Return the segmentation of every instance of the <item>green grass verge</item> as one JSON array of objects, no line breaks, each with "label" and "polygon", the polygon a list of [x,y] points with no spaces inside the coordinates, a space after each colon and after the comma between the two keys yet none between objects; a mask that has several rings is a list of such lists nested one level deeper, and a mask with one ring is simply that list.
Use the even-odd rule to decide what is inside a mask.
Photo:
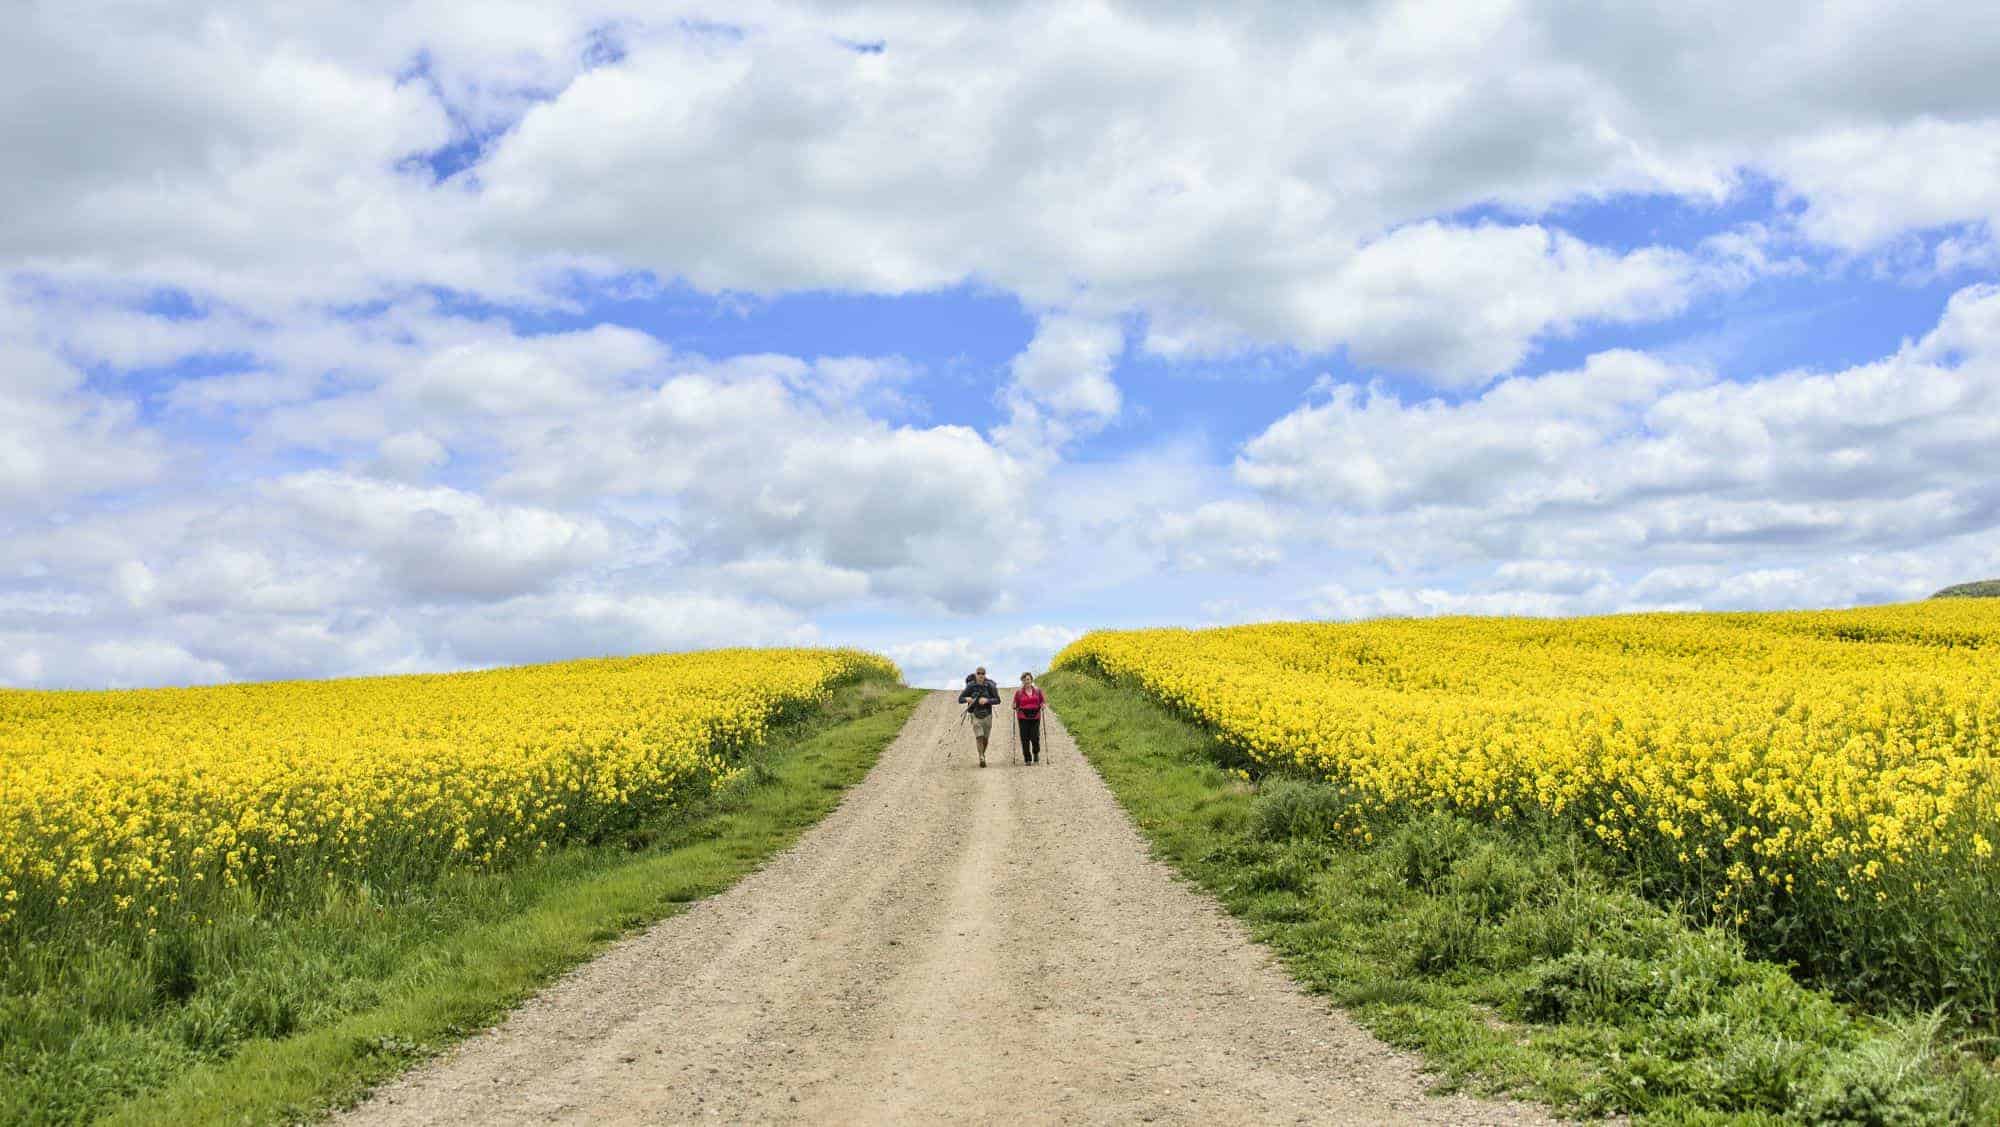
[{"label": "green grass verge", "polygon": [[776,732],[731,786],[669,822],[646,826],[604,844],[562,850],[501,872],[455,873],[432,886],[386,898],[355,888],[304,914],[232,913],[175,950],[134,958],[125,944],[74,954],[30,974],[17,967],[0,1008],[0,1123],[271,1123],[307,1118],[346,1101],[458,1038],[489,1025],[516,1004],[617,937],[726,888],[821,819],[868,770],[923,694],[878,680],[843,687],[826,711]]},{"label": "green grass verge", "polygon": [[1243,919],[1303,985],[1336,1001],[1386,1041],[1422,1052],[1444,1087],[1520,1094],[1578,1116],[1624,1114],[1641,1123],[1987,1124],[2000,1121],[2000,1083],[1968,1044],[1955,1044],[1934,1016],[1887,1020],[1861,1015],[1796,982],[1780,968],[1748,958],[1733,933],[1699,927],[1643,899],[1587,843],[1544,828],[1497,829],[1438,812],[1375,825],[1368,840],[1336,840],[1326,829],[1350,809],[1345,793],[1327,783],[1273,776],[1252,780],[1247,760],[1134,688],[1067,670],[1042,681],[1064,723],[1161,856]]}]

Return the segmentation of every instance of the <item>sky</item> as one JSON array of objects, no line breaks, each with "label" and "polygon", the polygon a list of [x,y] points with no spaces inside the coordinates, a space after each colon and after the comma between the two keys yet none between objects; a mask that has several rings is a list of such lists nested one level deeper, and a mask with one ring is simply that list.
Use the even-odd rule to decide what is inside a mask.
[{"label": "sky", "polygon": [[856,645],[890,655],[915,683],[946,685],[980,662],[1009,682],[1088,629],[1400,615],[1818,607],[1902,601],[2000,568],[2000,4],[1490,2],[809,4],[65,2],[13,5],[1,45],[0,374],[0,686],[100,688],[408,672],[731,645]]}]

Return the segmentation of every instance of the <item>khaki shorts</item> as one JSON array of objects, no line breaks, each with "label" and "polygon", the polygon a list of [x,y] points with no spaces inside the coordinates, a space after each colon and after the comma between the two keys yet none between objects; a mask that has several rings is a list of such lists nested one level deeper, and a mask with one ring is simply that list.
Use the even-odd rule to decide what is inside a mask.
[{"label": "khaki shorts", "polygon": [[990,715],[983,717],[974,715],[969,718],[975,737],[981,739],[985,739],[989,737],[992,726],[993,719]]}]

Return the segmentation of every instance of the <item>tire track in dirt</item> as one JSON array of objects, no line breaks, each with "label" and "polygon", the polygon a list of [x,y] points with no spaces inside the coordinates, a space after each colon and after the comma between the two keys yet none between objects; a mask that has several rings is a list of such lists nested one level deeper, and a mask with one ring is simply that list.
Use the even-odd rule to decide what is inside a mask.
[{"label": "tire track in dirt", "polygon": [[1012,725],[996,721],[988,768],[979,770],[952,694],[927,697],[866,779],[791,849],[729,890],[612,947],[486,1032],[380,1091],[341,1120],[368,1124],[757,1122],[1358,1123],[1526,1124],[1550,1121],[1538,1109],[1515,1103],[1430,1095],[1415,1062],[1299,990],[1231,918],[1148,856],[1143,840],[1055,717],[1047,720],[1042,765],[1021,766]]}]

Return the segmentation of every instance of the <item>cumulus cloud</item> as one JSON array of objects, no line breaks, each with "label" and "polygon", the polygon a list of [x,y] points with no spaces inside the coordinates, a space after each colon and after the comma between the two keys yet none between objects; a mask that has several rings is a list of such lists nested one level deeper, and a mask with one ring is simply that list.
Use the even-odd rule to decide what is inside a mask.
[{"label": "cumulus cloud", "polygon": [[1813,238],[1848,250],[1877,248],[1915,229],[1955,227],[1966,224],[2000,226],[2000,120],[1948,121],[1925,118],[1909,122],[1832,130],[1792,142],[1775,160],[1778,171],[1803,208],[1801,228]]},{"label": "cumulus cloud", "polygon": [[1100,419],[1110,418],[1119,412],[1121,397],[1110,375],[1124,345],[1123,332],[1116,324],[1082,319],[1066,315],[1044,316],[1027,348],[1010,363],[1016,387],[1056,411]]},{"label": "cumulus cloud", "polygon": [[2000,570],[2000,535],[1988,532],[1917,550],[1815,553],[1767,564],[1740,561],[1649,566],[1641,559],[1619,567],[1584,566],[1557,561],[1509,561],[1482,574],[1459,572],[1446,583],[1413,583],[1386,575],[1318,586],[1303,600],[1247,616],[1264,620],[1307,616],[1340,619],[1478,614],[1543,616],[1618,613],[1641,611],[1772,610],[1874,604],[1921,599],[1960,576]]},{"label": "cumulus cloud", "polygon": [[[835,290],[896,294],[970,281],[1085,318],[1145,313],[1149,348],[1188,355],[1246,342],[1317,349],[1346,345],[1362,360],[1462,385],[1511,370],[1538,340],[1589,321],[1634,321],[1677,310],[1715,276],[1662,247],[1612,252],[1533,221],[1563,204],[1642,192],[1718,201],[1752,171],[1799,201],[1802,232],[1839,248],[1876,247],[1910,231],[1992,222],[2000,26],[1975,6],[1766,6],[1753,13],[1648,3],[1587,12],[1571,4],[1238,6],[1223,14],[1144,5],[1000,4],[942,20],[920,5],[677,4],[634,14],[611,2],[505,6],[393,5],[361,35],[335,3],[259,6],[212,0],[197,19],[98,4],[31,7],[0,57],[13,100],[36,105],[0,135],[10,154],[0,263],[75,280],[179,287],[275,315],[304,300],[355,306],[434,286],[549,307],[574,301],[573,282],[637,269],[713,292]],[[1081,376],[1057,394],[1096,416],[1114,402],[1108,381]],[[1438,220],[1474,207],[1532,221],[1465,226]]]},{"label": "cumulus cloud", "polygon": [[1535,226],[1451,227],[1429,221],[1398,230],[1366,246],[1336,274],[1301,286],[1296,296],[1298,328],[1291,335],[1301,343],[1325,349],[1344,344],[1353,358],[1367,366],[1421,373],[1446,386],[1477,385],[1518,366],[1542,334],[1567,332],[1583,320],[1634,321],[1659,319],[1684,307],[1693,288],[1694,264],[1682,254],[1650,248],[1619,256],[1594,248],[1569,235]]},{"label": "cumulus cloud", "polygon": [[34,342],[30,312],[21,306],[0,302],[0,511],[57,508],[76,496],[148,482],[161,471],[166,454],[157,436],[142,424],[131,402],[87,388],[83,373],[56,353]]},{"label": "cumulus cloud", "polygon": [[1382,389],[1333,384],[1324,403],[1295,410],[1252,439],[1237,462],[1237,476],[1246,484],[1278,496],[1322,502],[1353,510],[1382,511],[1440,504],[1472,507],[1503,503],[1517,506],[1566,499],[1588,501],[1598,487],[1585,463],[1597,462],[1596,474],[1624,474],[1623,467],[1592,458],[1606,438],[1632,429],[1642,414],[1673,386],[1708,381],[1703,373],[1676,369],[1644,354],[1623,352],[1594,355],[1583,369],[1506,381],[1474,399],[1456,403],[1433,399],[1407,404]]},{"label": "cumulus cloud", "polygon": [[[896,425],[871,416],[862,403],[911,379],[911,365],[896,357],[699,356],[672,353],[644,334],[610,329],[536,337],[422,306],[384,311],[385,325],[296,317],[249,333],[260,373],[306,373],[329,361],[337,375],[303,379],[277,395],[255,395],[256,382],[212,375],[179,382],[163,400],[167,422],[188,428],[239,427],[249,440],[215,447],[212,465],[233,467],[220,489],[167,481],[154,504],[86,511],[73,521],[29,524],[0,546],[0,632],[48,629],[29,606],[89,607],[91,628],[23,645],[11,676],[30,683],[106,684],[141,667],[93,644],[171,640],[199,664],[150,666],[177,680],[413,670],[639,648],[813,639],[808,613],[866,600],[931,610],[988,610],[1007,599],[1006,579],[1043,550],[1035,536],[1012,535],[1007,556],[991,551],[1015,494],[1039,474],[969,427]],[[274,473],[285,456],[302,451],[341,465]],[[59,395],[77,392],[73,369],[49,384]],[[122,457],[150,452],[134,427]]]},{"label": "cumulus cloud", "polygon": [[869,578],[866,572],[834,567],[809,559],[759,558],[740,560],[724,565],[721,570],[726,582],[748,594],[796,608],[812,609],[862,598],[869,592]]},{"label": "cumulus cloud", "polygon": [[418,249],[442,252],[424,271],[484,278],[483,270],[464,275],[465,256],[438,241],[450,212],[427,203],[424,185],[395,171],[403,157],[446,144],[452,130],[445,110],[419,86],[398,82],[394,70],[329,57],[261,21],[192,18],[89,5],[36,5],[21,14],[1,68],[0,91],[12,105],[35,105],[34,113],[11,115],[0,140],[10,155],[0,181],[10,204],[0,222],[0,248],[15,263],[74,275],[185,284],[261,305],[276,295],[352,296],[369,290],[385,275],[409,277]]},{"label": "cumulus cloud", "polygon": [[1495,571],[1496,578],[1513,588],[1562,595],[1579,595],[1603,589],[1612,579],[1611,573],[1603,567],[1583,565],[1564,560],[1516,560],[1502,564]]},{"label": "cumulus cloud", "polygon": [[449,461],[449,449],[436,438],[420,430],[397,432],[381,440],[377,445],[378,456],[371,468],[381,475],[410,482],[415,482]]},{"label": "cumulus cloud", "polygon": [[1115,322],[1051,312],[1042,316],[1028,345],[1010,362],[1011,380],[1002,394],[1008,421],[994,432],[999,445],[1031,464],[1046,466],[1055,463],[1072,442],[1101,430],[1118,415],[1124,398],[1111,375],[1125,346],[1123,329]]},{"label": "cumulus cloud", "polygon": [[[1238,479],[1277,503],[1318,506],[1323,535],[1381,546],[1384,559],[1447,561],[1515,558],[1583,562],[1673,556],[1704,561],[1749,552],[1775,554],[1861,548],[1896,550],[1991,530],[2000,518],[2000,490],[1978,455],[2000,439],[2000,288],[1976,285],[1955,295],[1935,331],[1876,362],[1834,372],[1793,371],[1738,381],[1627,352],[1599,354],[1578,370],[1511,379],[1467,400],[1405,402],[1379,389],[1334,388],[1325,401],[1295,410],[1246,444],[1236,464]],[[1548,591],[1550,575],[1524,571],[1516,577]]]},{"label": "cumulus cloud", "polygon": [[131,405],[86,392],[60,379],[42,379],[37,370],[50,371],[56,366],[46,357],[0,350],[0,372],[23,381],[0,390],[0,508],[35,509],[58,505],[77,495],[143,484],[158,472],[164,455],[156,439],[139,425]]},{"label": "cumulus cloud", "polygon": [[897,662],[909,684],[938,688],[961,687],[965,675],[983,665],[994,680],[1003,684],[1015,684],[1021,671],[1044,673],[1056,652],[1082,635],[1080,630],[1048,624],[1032,624],[993,637],[957,636],[884,644],[878,648]]},{"label": "cumulus cloud", "polygon": [[175,613],[233,612],[267,616],[313,615],[340,604],[366,588],[365,568],[358,560],[322,558],[245,542],[207,540],[165,548],[152,545],[153,563],[137,558],[124,560],[112,569],[110,587],[132,611]]},{"label": "cumulus cloud", "polygon": [[1283,558],[1284,523],[1270,507],[1255,501],[1225,500],[1206,502],[1189,511],[1169,511],[1139,526],[1139,538],[1157,549],[1177,568],[1199,570],[1225,567],[1240,570],[1258,570],[1275,564]]},{"label": "cumulus cloud", "polygon": [[[1641,320],[1679,309],[1711,274],[1661,249],[1612,254],[1538,225],[1452,227],[1426,218],[1482,204],[1533,214],[1557,203],[1635,190],[1721,199],[1749,166],[1810,193],[1842,162],[1841,138],[1856,128],[1905,129],[1929,112],[1989,129],[2000,108],[1973,63],[2000,59],[2000,43],[1978,34],[1945,50],[1969,79],[1953,90],[1898,85],[1886,57],[1918,57],[1926,46],[1907,18],[1807,9],[1770,17],[1777,41],[1817,43],[1815,50],[1741,58],[1741,38],[1644,8],[1605,18],[1558,4],[1455,9],[1447,20],[1407,4],[1318,10],[1242,7],[1225,19],[1122,6],[1006,7],[946,23],[895,10],[849,11],[829,19],[895,45],[882,53],[853,53],[822,25],[780,7],[748,19],[740,40],[675,37],[636,43],[622,65],[593,72],[529,113],[483,168],[487,222],[532,246],[599,248],[711,289],[851,288],[896,293],[974,278],[1001,285],[1039,306],[1150,312],[1152,347],[1176,355],[1247,341],[1319,348],[1346,343],[1366,360],[1463,383],[1509,370],[1538,338],[1588,320]],[[1990,215],[1970,194],[1992,180],[1968,165],[1926,204],[1919,189],[1867,191],[1890,230],[1907,230]],[[1786,88],[1822,93],[1841,108],[1820,118],[1774,107],[1811,103]],[[744,147],[744,136],[812,137],[811,144]],[[1851,242],[1842,225],[1812,221],[1807,233]],[[1986,150],[1974,142],[1953,149],[1953,169]],[[724,200],[737,224],[707,218]]]},{"label": "cumulus cloud", "polygon": [[164,640],[100,641],[87,650],[91,666],[108,676],[105,688],[120,688],[164,684],[189,684],[221,681],[228,671],[221,663],[197,658],[181,646]]},{"label": "cumulus cloud", "polygon": [[511,438],[510,468],[495,485],[502,491],[549,500],[599,495],[672,497],[684,535],[699,557],[719,562],[774,555],[868,576],[869,589],[886,595],[924,599],[953,609],[978,610],[994,605],[993,572],[1003,574],[1038,555],[1042,547],[1026,532],[1015,537],[1015,556],[989,561],[989,541],[1009,510],[1010,498],[1035,472],[971,428],[898,426],[821,404],[756,368],[705,365],[669,378],[640,396],[617,401],[575,425],[526,429]]},{"label": "cumulus cloud", "polygon": [[359,546],[409,594],[430,597],[491,597],[528,592],[567,572],[603,560],[612,549],[612,538],[602,522],[529,506],[496,504],[476,495],[446,487],[415,487],[324,471],[313,471],[281,477],[269,487],[275,501],[296,507],[308,526],[335,546]]},{"label": "cumulus cloud", "polygon": [[229,670],[221,663],[197,657],[178,643],[158,638],[122,638],[80,644],[59,634],[35,634],[0,631],[0,650],[8,655],[0,664],[0,675],[8,684],[31,686],[46,684],[80,688],[109,689],[214,683],[227,679]]},{"label": "cumulus cloud", "polygon": [[[1077,310],[1049,317],[1013,373],[1047,412],[1105,418],[1119,405],[1107,368],[1119,341],[1089,310],[1153,313],[1150,347],[1177,355],[1247,342],[1325,348],[1349,343],[1365,359],[1463,382],[1512,368],[1537,337],[1591,318],[1636,319],[1679,308],[1693,283],[1685,263],[1663,251],[1611,254],[1537,226],[1457,228],[1408,220],[1542,184],[1507,167],[1463,168],[1465,182],[1448,186],[1410,180],[1407,169],[1450,165],[1382,141],[1441,142],[1455,128],[1444,121],[1412,122],[1409,134],[1355,112],[1355,100],[1394,118],[1411,112],[1382,89],[1430,81],[1447,92],[1460,76],[1409,76],[1398,40],[1416,27],[1304,26],[1279,39],[1256,20],[1188,25],[1110,7],[993,10],[979,21],[894,23],[896,50],[858,55],[807,22],[773,13],[724,46],[693,36],[637,43],[621,66],[594,71],[528,114],[481,169],[485,221],[533,247],[590,247],[709,289],[843,288],[899,293],[975,278],[995,282],[1039,305]],[[1561,132],[1571,124],[1555,90],[1535,90],[1519,127]],[[737,137],[812,136],[813,144],[745,149]],[[1601,163],[1624,166],[1616,144],[1590,146]],[[1439,63],[1461,62],[1450,39],[1437,39]],[[994,45],[1019,42],[1021,54],[996,58]],[[1486,322],[1458,314],[1490,301]],[[1514,151],[1530,166],[1541,153],[1526,144]],[[708,211],[727,199],[730,223]]]},{"label": "cumulus cloud", "polygon": [[1339,620],[1393,617],[1429,617],[1447,615],[1489,615],[1544,616],[1564,613],[1570,604],[1557,596],[1544,592],[1524,591],[1466,592],[1432,587],[1410,588],[1387,586],[1364,591],[1353,591],[1339,584],[1328,584],[1315,592],[1306,605],[1315,616]]},{"label": "cumulus cloud", "polygon": [[601,593],[566,593],[524,597],[447,612],[428,628],[455,661],[485,665],[598,656],[740,646],[822,644],[817,629],[783,608],[739,599],[696,593],[617,595]]},{"label": "cumulus cloud", "polygon": [[561,413],[591,405],[597,397],[597,385],[657,367],[666,358],[666,349],[649,334],[602,324],[588,331],[523,337],[510,334],[449,345],[427,354],[418,365],[392,379],[393,394],[428,410],[450,413],[469,411],[491,414]]}]

